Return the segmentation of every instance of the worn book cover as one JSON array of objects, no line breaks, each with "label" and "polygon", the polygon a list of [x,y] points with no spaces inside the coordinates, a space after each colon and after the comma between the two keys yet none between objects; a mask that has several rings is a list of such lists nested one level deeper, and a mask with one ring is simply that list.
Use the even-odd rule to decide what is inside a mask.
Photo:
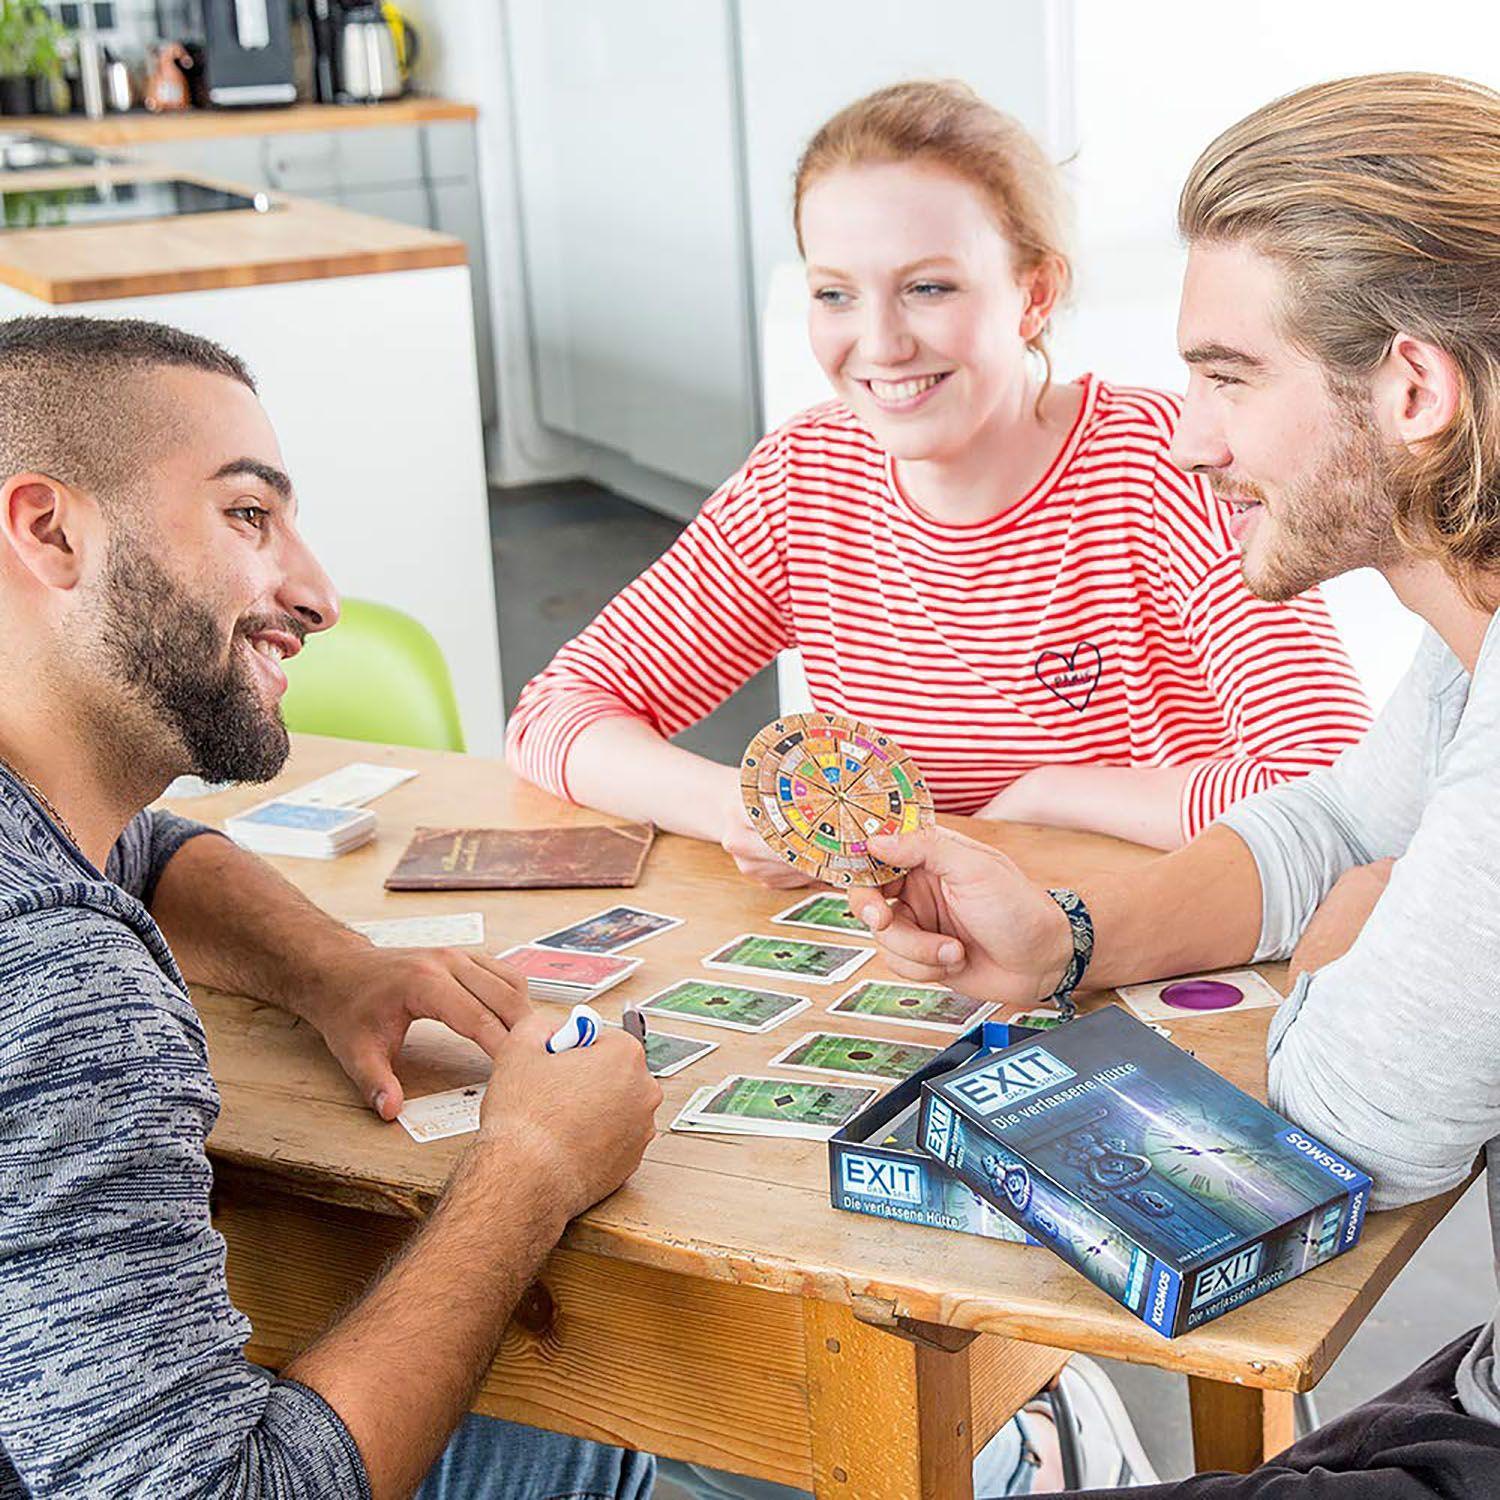
[{"label": "worn book cover", "polygon": [[636,885],[656,831],[650,823],[520,829],[418,828],[408,848],[384,884],[393,890],[488,889],[530,889],[624,887]]}]

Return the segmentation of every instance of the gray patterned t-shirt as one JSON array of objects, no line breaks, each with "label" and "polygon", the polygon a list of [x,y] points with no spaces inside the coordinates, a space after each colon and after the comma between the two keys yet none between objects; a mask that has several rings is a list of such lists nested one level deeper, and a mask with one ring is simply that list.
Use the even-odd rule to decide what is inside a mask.
[{"label": "gray patterned t-shirt", "polygon": [[124,832],[102,877],[61,833],[18,782],[0,766],[0,1500],[34,1497],[369,1497],[361,1455],[340,1419],[316,1393],[247,1362],[242,1352],[250,1324],[231,1304],[225,1282],[223,1241],[209,1222],[211,1175],[204,1144],[219,1109],[201,1024],[161,933],[144,906],[167,859],[202,828],[167,814],[142,813]]}]

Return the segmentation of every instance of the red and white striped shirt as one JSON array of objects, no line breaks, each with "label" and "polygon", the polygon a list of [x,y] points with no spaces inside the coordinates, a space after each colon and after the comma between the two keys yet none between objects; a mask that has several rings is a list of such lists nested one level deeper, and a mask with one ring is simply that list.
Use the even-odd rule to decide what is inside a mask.
[{"label": "red and white striped shirt", "polygon": [[1245,795],[1329,764],[1368,729],[1369,709],[1320,597],[1313,593],[1284,604],[1259,601],[1245,588],[1225,508],[1203,481],[1174,469],[1166,453],[1180,407],[1173,396],[1085,379],[1081,413],[1050,470],[1023,499],[992,519],[959,526],[929,519],[902,492],[893,461],[847,407],[833,402],[804,413],[758,443],[743,469],[710,498],[671,548],[627,588],[524,689],[507,730],[509,757],[522,775],[566,797],[568,750],[583,729],[608,716],[635,716],[668,738],[703,717],[784,648],[800,648],[815,705],[861,718],[892,734],[920,763],[939,810],[972,814],[1027,770],[1056,762],[1122,767],[1194,765],[1180,807],[1186,837]]}]

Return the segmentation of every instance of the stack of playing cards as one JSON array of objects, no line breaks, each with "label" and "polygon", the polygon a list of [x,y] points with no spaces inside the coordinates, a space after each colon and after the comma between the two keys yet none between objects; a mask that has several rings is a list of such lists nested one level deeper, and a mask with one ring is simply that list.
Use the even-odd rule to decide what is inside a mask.
[{"label": "stack of playing cards", "polygon": [[367,808],[308,805],[282,798],[266,802],[225,820],[225,831],[238,845],[260,854],[323,858],[334,858],[370,841],[375,835],[377,821],[375,813]]},{"label": "stack of playing cards", "polygon": [[733,1074],[719,1083],[696,1090],[670,1128],[682,1132],[827,1140],[878,1095],[877,1089],[837,1083],[805,1082]]},{"label": "stack of playing cards", "polygon": [[642,960],[603,954],[577,952],[525,943],[496,956],[521,972],[528,981],[530,993],[533,997],[573,1004],[590,1001],[624,980],[640,966]]}]

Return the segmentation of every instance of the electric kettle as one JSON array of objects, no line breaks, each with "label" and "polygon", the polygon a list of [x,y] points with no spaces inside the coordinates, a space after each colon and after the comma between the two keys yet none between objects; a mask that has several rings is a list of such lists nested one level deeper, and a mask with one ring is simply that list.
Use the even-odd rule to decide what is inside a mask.
[{"label": "electric kettle", "polygon": [[381,6],[373,4],[355,6],[345,11],[340,30],[338,56],[339,91],[344,98],[355,101],[379,101],[398,97],[405,91],[407,70],[415,56],[417,41],[415,31],[407,27],[403,38],[408,56],[403,59],[394,29],[382,13]]}]

